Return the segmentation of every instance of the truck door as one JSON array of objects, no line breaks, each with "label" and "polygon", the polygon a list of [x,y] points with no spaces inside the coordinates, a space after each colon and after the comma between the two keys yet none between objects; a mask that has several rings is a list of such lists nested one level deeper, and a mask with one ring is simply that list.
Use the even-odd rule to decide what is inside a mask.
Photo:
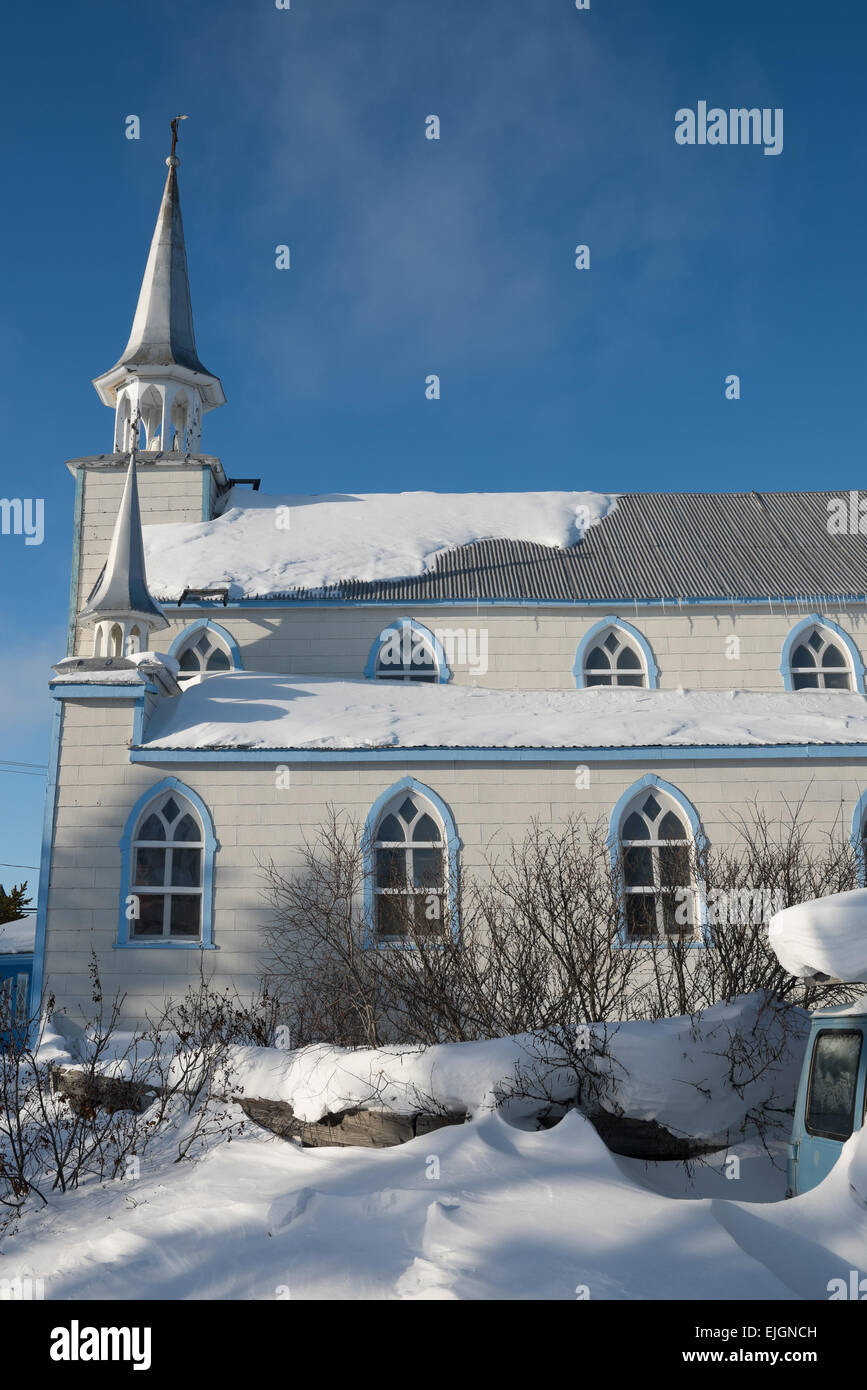
[{"label": "truck door", "polygon": [[863,1037],[859,1029],[821,1029],[814,1037],[802,1132],[795,1135],[794,1192],[802,1193],[816,1186],[831,1170],[856,1123],[855,1111]]}]

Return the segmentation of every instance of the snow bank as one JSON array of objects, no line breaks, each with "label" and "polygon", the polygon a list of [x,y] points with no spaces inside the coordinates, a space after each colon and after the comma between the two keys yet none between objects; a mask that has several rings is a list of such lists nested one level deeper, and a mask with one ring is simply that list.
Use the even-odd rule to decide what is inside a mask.
[{"label": "snow bank", "polygon": [[[377,1108],[406,1113],[436,1106],[473,1115],[495,1108],[514,1091],[517,1077],[530,1078],[531,1088],[563,1104],[573,1100],[575,1079],[554,1053],[529,1035],[484,1041],[412,1048],[348,1049],[316,1044],[290,1053],[264,1048],[236,1048],[232,1058],[232,1087],[250,1097],[289,1102],[297,1118],[311,1123],[350,1107]],[[603,1083],[603,1106],[637,1119],[655,1120],[673,1132],[708,1140],[738,1131],[748,1114],[772,1102],[776,1109],[793,1104],[808,1019],[797,1010],[787,1017],[792,1039],[780,1062],[754,1082],[735,1068],[736,1091],[730,1081],[731,1064],[725,1053],[734,1034],[753,1039],[760,1028],[773,1046],[784,1039],[782,1018],[774,1008],[762,1006],[761,995],[750,995],[692,1018],[590,1025],[599,1039],[607,1038],[610,1058],[598,1066]],[[517,1121],[539,1111],[539,1101],[531,1098],[507,1103],[506,1114]]]},{"label": "snow bank", "polygon": [[773,915],[769,924],[770,944],[784,968],[795,977],[810,977],[821,974],[843,981],[867,981],[867,887],[829,896],[787,908]]},{"label": "snow bank", "polygon": [[522,540],[562,549],[576,542],[588,525],[596,524],[616,503],[613,495],[588,492],[347,494],[271,496],[234,489],[221,516],[209,522],[144,527],[146,566],[150,590],[159,599],[176,599],[185,588],[229,584],[230,598],[275,596],[299,589],[318,590],[351,579],[370,581],[418,576],[433,567],[437,553],[485,539]]},{"label": "snow bank", "polygon": [[862,695],[844,692],[673,691],[595,688],[565,691],[521,691],[462,686],[283,676],[250,672],[231,672],[193,680],[180,697],[164,702],[149,721],[145,748],[288,748],[493,747],[525,748],[687,745],[783,745],[867,742],[867,703]]}]

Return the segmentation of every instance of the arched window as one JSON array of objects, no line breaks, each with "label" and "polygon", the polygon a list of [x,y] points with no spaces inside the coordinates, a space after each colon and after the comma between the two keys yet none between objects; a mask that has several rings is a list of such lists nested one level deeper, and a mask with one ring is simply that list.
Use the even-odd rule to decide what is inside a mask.
[{"label": "arched window", "polygon": [[209,620],[201,620],[180,634],[171,645],[169,653],[179,661],[179,681],[183,682],[199,675],[217,673],[241,668],[239,649],[230,634]]},{"label": "arched window", "polygon": [[813,624],[810,628],[800,633],[798,643],[792,648],[790,659],[792,690],[813,689],[853,689],[853,674],[847,651],[836,635],[819,624]]},{"label": "arched window", "polygon": [[441,937],[451,924],[450,900],[456,875],[458,842],[448,813],[433,793],[423,792],[408,778],[379,801],[368,818],[367,837],[370,923],[374,940],[383,941],[420,937]]},{"label": "arched window", "polygon": [[633,940],[661,939],[694,934],[699,912],[695,829],[690,807],[656,780],[650,778],[620,807],[618,833],[622,863],[626,938]]},{"label": "arched window", "polygon": [[849,633],[828,618],[813,613],[796,624],[788,634],[783,645],[780,669],[786,691],[831,689],[850,690],[865,694],[865,668],[861,653]]},{"label": "arched window", "polygon": [[129,936],[131,940],[200,940],[202,929],[203,870],[206,845],[205,831],[196,809],[184,795],[172,788],[153,799],[140,813],[132,836],[129,891],[131,912]]},{"label": "arched window", "polygon": [[109,634],[109,651],[108,655],[115,657],[119,657],[123,655],[123,632],[120,625],[114,624],[111,628]]},{"label": "arched window", "polygon": [[443,683],[449,680],[450,672],[442,646],[436,635],[420,624],[408,618],[396,621],[381,631],[371,650],[364,675],[377,680],[408,681],[426,683]]},{"label": "arched window", "polygon": [[658,669],[649,645],[643,635],[630,624],[619,618],[611,617],[596,624],[585,634],[578,648],[573,669],[577,689],[599,686],[657,688]]},{"label": "arched window", "polygon": [[187,445],[187,428],[189,413],[189,403],[186,393],[182,390],[176,393],[173,399],[171,410],[172,437],[170,442],[172,451],[185,452]]}]

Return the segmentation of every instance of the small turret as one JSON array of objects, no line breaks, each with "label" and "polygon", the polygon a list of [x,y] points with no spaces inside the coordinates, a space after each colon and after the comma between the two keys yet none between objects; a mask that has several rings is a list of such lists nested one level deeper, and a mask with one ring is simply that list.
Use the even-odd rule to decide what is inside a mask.
[{"label": "small turret", "polygon": [[135,453],[131,453],[129,466],[107,561],[87,602],[78,615],[81,623],[95,627],[93,657],[114,657],[129,656],[150,649],[150,633],[169,626],[162,611],[150,594],[147,584],[137,482]]}]

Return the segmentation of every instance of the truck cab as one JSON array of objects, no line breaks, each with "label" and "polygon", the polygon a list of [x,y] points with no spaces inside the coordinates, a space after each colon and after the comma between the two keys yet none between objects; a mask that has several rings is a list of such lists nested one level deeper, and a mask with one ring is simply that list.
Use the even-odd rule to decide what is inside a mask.
[{"label": "truck cab", "polygon": [[833,1168],[847,1139],[864,1124],[867,1095],[867,994],[850,1004],[817,1011],[813,1017],[796,1100],[792,1137],[788,1146],[787,1197],[800,1195],[818,1185]]}]

